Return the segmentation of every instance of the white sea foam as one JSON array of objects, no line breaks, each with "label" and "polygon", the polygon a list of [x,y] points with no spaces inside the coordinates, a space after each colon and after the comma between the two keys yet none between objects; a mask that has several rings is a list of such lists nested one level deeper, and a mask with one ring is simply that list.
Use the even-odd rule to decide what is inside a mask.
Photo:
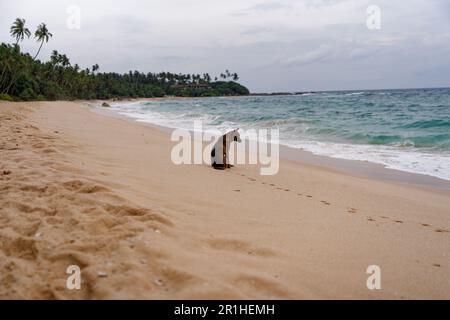
[{"label": "white sea foam", "polygon": [[281,143],[293,148],[297,148],[311,152],[315,154],[335,158],[364,161],[380,164],[388,168],[407,172],[432,176],[450,181],[450,155],[430,153],[418,152],[411,150],[400,150],[394,147],[384,146],[347,144],[315,141],[297,141],[289,140]]},{"label": "white sea foam", "polygon": [[160,113],[149,110],[141,111],[143,110],[130,111],[132,110],[123,111],[123,107],[118,109],[118,114],[134,119],[138,122],[153,124],[158,126],[176,129],[194,130],[193,125],[195,121],[202,121],[204,131],[209,132],[218,131],[225,132],[237,128],[235,123],[229,122],[223,122],[218,125],[213,124],[217,117],[218,116],[206,115],[201,115],[193,117],[191,114],[185,113],[180,114],[172,113]]},{"label": "white sea foam", "polygon": [[349,96],[353,96],[362,95],[366,93],[364,92],[354,92],[350,93],[347,93],[344,95]]}]

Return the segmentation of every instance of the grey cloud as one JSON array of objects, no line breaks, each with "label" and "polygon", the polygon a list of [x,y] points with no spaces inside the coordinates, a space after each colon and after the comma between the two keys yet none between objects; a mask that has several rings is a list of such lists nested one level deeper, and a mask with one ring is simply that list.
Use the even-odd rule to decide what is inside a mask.
[{"label": "grey cloud", "polygon": [[255,5],[249,6],[245,8],[235,12],[231,13],[231,15],[236,16],[245,16],[252,13],[257,13],[270,12],[277,11],[283,9],[288,9],[292,7],[292,4],[288,1],[284,0],[286,1],[270,2],[262,2]]},{"label": "grey cloud", "polygon": [[288,3],[280,1],[281,2],[266,2],[255,5],[246,10],[251,11],[271,11],[281,9],[285,9],[290,7],[292,6]]},{"label": "grey cloud", "polygon": [[[373,31],[366,29],[366,6],[374,2],[367,0],[287,0],[282,1],[232,0],[225,2],[217,0],[199,1],[172,0],[168,1],[146,0],[111,1],[103,0],[94,1],[86,0],[36,1],[17,0],[0,2],[0,41],[10,42],[9,29],[11,22],[17,17],[25,17],[31,29],[44,20],[55,37],[43,49],[41,56],[45,61],[53,48],[66,54],[84,68],[99,62],[102,71],[125,72],[133,68],[144,72],[165,70],[174,72],[205,73],[218,74],[226,69],[238,72],[242,82],[254,91],[316,90],[400,87],[450,86],[449,64],[450,48],[450,2],[446,0],[377,0],[383,11],[382,30]],[[78,2],[83,11],[83,24],[81,30],[68,30],[65,25],[66,7]],[[22,50],[35,53],[38,44],[32,39],[22,43]]]},{"label": "grey cloud", "polygon": [[319,46],[320,47],[308,52],[304,52],[294,56],[283,59],[280,63],[284,65],[292,67],[293,66],[302,66],[319,62],[321,62],[333,56],[334,52],[332,48],[326,45]]},{"label": "grey cloud", "polygon": [[264,34],[272,31],[272,29],[267,27],[260,27],[254,26],[256,27],[252,27],[246,28],[242,31],[239,33],[242,35],[249,35]]}]

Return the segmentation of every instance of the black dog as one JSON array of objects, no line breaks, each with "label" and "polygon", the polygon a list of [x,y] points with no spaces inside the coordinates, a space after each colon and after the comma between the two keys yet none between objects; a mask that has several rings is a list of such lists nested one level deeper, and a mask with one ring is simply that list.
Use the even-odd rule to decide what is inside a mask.
[{"label": "black dog", "polygon": [[228,153],[230,146],[233,141],[239,143],[241,142],[240,133],[239,135],[238,128],[224,135],[220,138],[218,140],[215,144],[211,152],[211,162],[213,169],[224,170],[231,167],[228,160]]}]

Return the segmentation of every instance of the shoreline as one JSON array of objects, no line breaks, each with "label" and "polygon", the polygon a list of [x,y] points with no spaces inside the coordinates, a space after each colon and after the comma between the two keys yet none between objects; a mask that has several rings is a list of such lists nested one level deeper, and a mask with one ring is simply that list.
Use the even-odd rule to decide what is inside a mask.
[{"label": "shoreline", "polygon": [[[174,165],[170,159],[172,144],[167,134],[158,129],[119,117],[113,117],[94,112],[86,104],[78,102],[39,102],[35,103],[0,103],[0,218],[0,299],[258,299],[449,299],[450,261],[448,254],[450,197],[446,192],[354,176],[304,163],[281,159],[277,176],[260,176],[258,166],[238,166],[226,171],[216,171],[205,165]],[[81,290],[66,289],[67,266],[80,266],[82,279]],[[382,273],[382,290],[367,289],[367,267],[379,265]]]},{"label": "shoreline", "polygon": [[[368,161],[355,160],[339,158],[314,154],[313,152],[280,144],[280,159],[290,160],[302,164],[307,164],[321,168],[335,171],[356,177],[373,179],[386,182],[397,183],[403,185],[429,189],[444,192],[450,195],[450,181],[429,175],[388,168],[381,164]],[[137,121],[135,119],[120,114],[116,111],[91,105],[92,111],[112,117],[118,117],[138,124],[152,127],[170,135],[175,128],[167,127],[147,122]],[[153,98],[147,101],[155,101],[169,99],[173,98],[165,98],[154,100]],[[146,101],[148,100],[129,100],[132,102]]]}]

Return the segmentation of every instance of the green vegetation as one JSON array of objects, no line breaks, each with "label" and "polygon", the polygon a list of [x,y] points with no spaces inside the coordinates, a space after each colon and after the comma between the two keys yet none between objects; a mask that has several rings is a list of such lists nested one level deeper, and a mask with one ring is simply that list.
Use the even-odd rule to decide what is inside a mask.
[{"label": "green vegetation", "polygon": [[13,101],[12,97],[9,95],[8,94],[0,93],[0,100],[7,101]]},{"label": "green vegetation", "polygon": [[53,36],[49,31],[44,23],[39,25],[34,35],[39,47],[34,57],[27,53],[21,52],[19,43],[32,35],[25,25],[26,20],[17,18],[10,29],[11,36],[16,40],[14,44],[0,43],[0,100],[63,100],[86,99],[136,98],[149,97],[162,97],[167,95],[193,97],[244,95],[249,94],[249,90],[238,83],[239,77],[236,73],[232,73],[227,70],[220,75],[220,82],[216,76],[213,82],[210,74],[176,74],[168,72],[152,73],[143,73],[136,71],[123,74],[113,73],[100,73],[98,64],[93,65],[91,69],[82,69],[76,64],[72,64],[67,56],[54,50],[46,63],[36,60],[44,44],[48,42]]}]

